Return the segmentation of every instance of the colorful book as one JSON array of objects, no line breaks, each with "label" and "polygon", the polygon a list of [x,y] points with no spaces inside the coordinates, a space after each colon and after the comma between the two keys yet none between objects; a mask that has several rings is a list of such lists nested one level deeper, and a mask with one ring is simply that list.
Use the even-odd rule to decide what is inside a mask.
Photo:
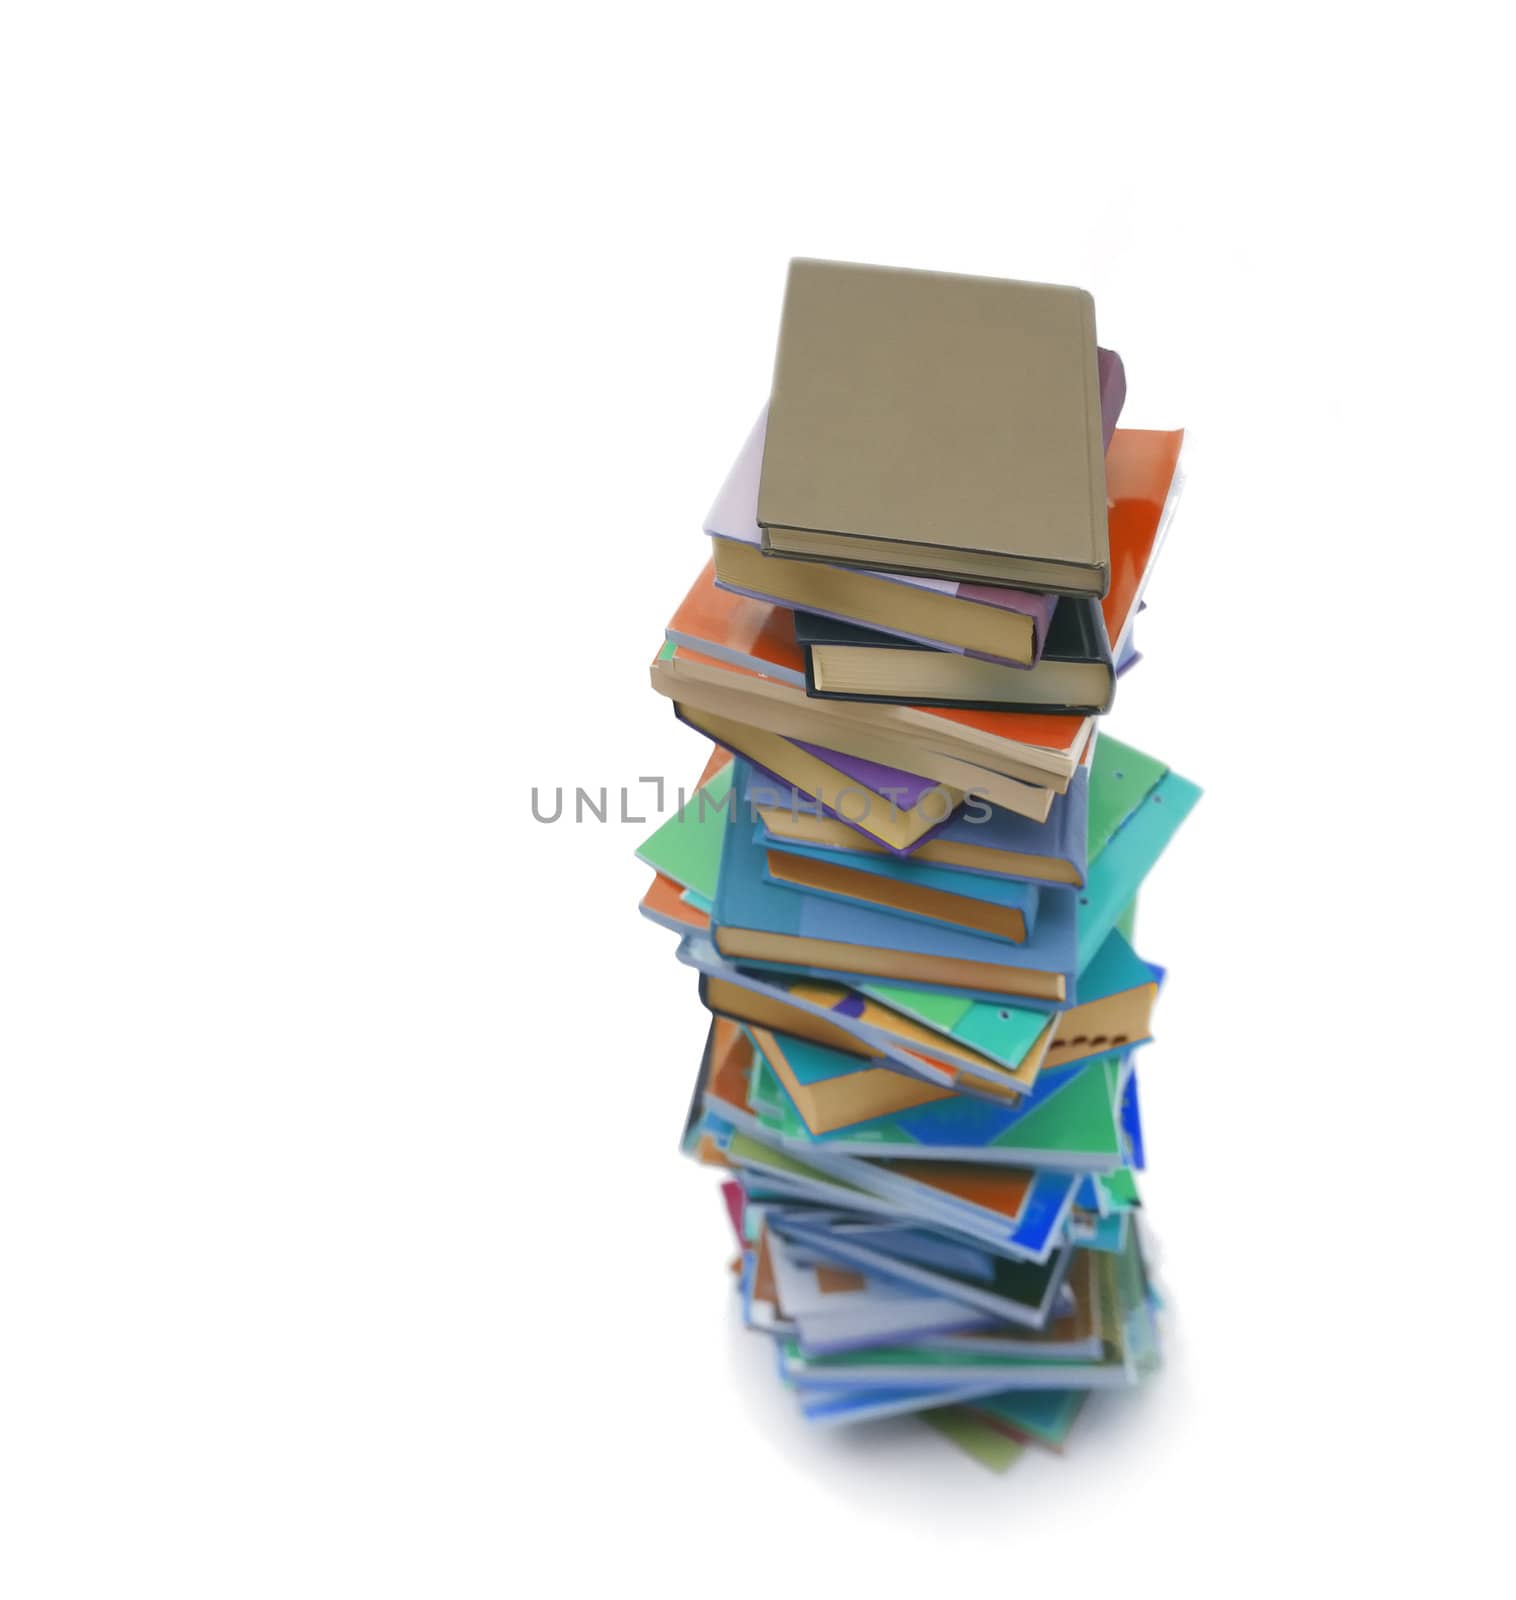
[{"label": "colorful book", "polygon": [[[1089,783],[1092,800],[1089,863],[1082,891],[1044,886],[1038,900],[1039,912],[1077,894],[1078,969],[1082,971],[1127,912],[1140,886],[1199,797],[1198,788],[1137,750],[1114,741],[1102,741]],[[769,845],[764,826],[754,833],[770,881],[826,893],[870,911],[899,916],[920,916],[930,903],[938,921],[966,932],[988,932],[987,914],[976,903],[953,898],[950,891],[974,884],[974,875],[905,861],[805,848],[797,853]],[[751,794],[745,776],[738,781],[743,794]],[[1013,880],[987,879],[1008,889]],[[874,886],[882,879],[894,895]],[[942,898],[924,900],[929,892]]]},{"label": "colorful book", "polygon": [[[1048,1008],[1075,1001],[1076,918],[1072,892],[1051,892],[1039,909],[1032,938],[1016,945],[771,884],[764,875],[764,852],[747,829],[726,827],[712,917],[712,932],[718,951],[736,962],[799,969],[820,977],[869,977],[972,992],[982,998],[1014,997]],[[746,779],[740,763],[736,782],[740,791]]]},{"label": "colorful book", "polygon": [[1121,1054],[1109,1055],[1043,1076],[1035,1092],[1016,1105],[1001,1105],[963,1094],[940,1094],[920,1103],[831,1128],[813,1128],[776,1069],[763,1038],[753,1034],[759,1054],[750,1084],[749,1102],[767,1133],[802,1156],[817,1148],[863,1156],[892,1157],[929,1154],[933,1160],[962,1160],[1107,1173],[1127,1164],[1121,1123],[1121,1101],[1127,1077]]},{"label": "colorful book", "polygon": [[[970,803],[909,853],[913,863],[1083,887],[1089,864],[1125,821],[1136,811],[1168,769],[1161,761],[1104,734],[1066,792],[1050,806],[1048,822],[1041,827],[979,801]],[[855,830],[838,827],[827,818],[810,815],[802,804],[786,796],[773,805],[761,785],[750,785],[746,795],[749,812],[758,812],[766,846],[849,864],[872,848]]]},{"label": "colorful book", "polygon": [[[680,636],[698,637],[693,645],[666,638],[649,670],[653,687],[683,707],[724,716],[791,738],[812,742],[967,789],[1007,777],[1063,791],[1093,730],[1093,718],[812,699],[803,691],[804,658],[793,638],[793,620],[788,612],[716,588],[709,562],[676,614]],[[755,638],[776,658],[762,669],[743,664]]]},{"label": "colorful book", "polygon": [[836,1050],[930,1078],[939,1085],[974,1091],[997,1086],[1029,1093],[1043,1068],[1056,1068],[1150,1038],[1160,972],[1137,956],[1123,937],[1114,931],[1081,976],[1081,1003],[1052,1016],[1025,1008],[925,990],[915,985],[871,983],[861,987],[815,981],[787,973],[740,968],[722,958],[708,938],[694,937],[681,943],[679,956],[701,974],[700,996],[707,1009],[738,1020],[804,1038]]},{"label": "colorful book", "polygon": [[786,1091],[806,1126],[816,1133],[823,1133],[954,1096],[952,1088],[927,1082],[803,1038],[752,1025],[748,1030],[759,1051]]},{"label": "colorful book", "polygon": [[[721,716],[693,710],[676,703],[676,716],[735,755],[743,757],[773,793],[789,795],[796,807],[812,808],[886,851],[903,855],[946,825],[965,800],[965,792],[906,771],[805,741],[787,739]],[[1027,789],[1051,809],[1051,792]]]}]

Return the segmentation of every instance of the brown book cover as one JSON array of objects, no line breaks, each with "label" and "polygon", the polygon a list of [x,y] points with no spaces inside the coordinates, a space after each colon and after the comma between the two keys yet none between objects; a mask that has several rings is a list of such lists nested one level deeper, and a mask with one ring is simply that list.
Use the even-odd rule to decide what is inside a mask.
[{"label": "brown book cover", "polygon": [[798,259],[791,265],[781,325],[756,516],[768,554],[935,577],[1103,597],[1109,582],[1103,423],[1093,300],[1075,287]]}]

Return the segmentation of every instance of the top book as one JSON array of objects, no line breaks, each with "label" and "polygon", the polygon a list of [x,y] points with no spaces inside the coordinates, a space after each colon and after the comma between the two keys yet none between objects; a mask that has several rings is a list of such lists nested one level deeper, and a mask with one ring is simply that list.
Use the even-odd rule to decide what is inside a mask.
[{"label": "top book", "polygon": [[756,515],[766,554],[957,580],[1103,598],[1109,581],[1102,413],[1093,299],[1078,288],[802,259],[791,263],[781,325]]}]

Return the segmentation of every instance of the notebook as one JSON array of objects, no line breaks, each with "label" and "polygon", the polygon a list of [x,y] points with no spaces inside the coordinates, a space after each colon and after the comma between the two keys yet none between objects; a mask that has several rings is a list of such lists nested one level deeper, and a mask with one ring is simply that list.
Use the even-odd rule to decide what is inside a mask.
[{"label": "notebook", "polygon": [[1093,299],[1080,288],[804,259],[791,262],[777,351],[757,515],[768,553],[966,581],[1102,597],[1109,583],[1102,413]]}]

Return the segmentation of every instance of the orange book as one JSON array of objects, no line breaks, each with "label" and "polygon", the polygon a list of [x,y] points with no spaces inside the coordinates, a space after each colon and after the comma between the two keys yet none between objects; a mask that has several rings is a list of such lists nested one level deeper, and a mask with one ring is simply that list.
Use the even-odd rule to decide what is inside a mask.
[{"label": "orange book", "polygon": [[795,640],[792,610],[716,587],[713,562],[708,560],[665,628],[668,641],[730,664],[804,686],[805,664],[803,652]]},{"label": "orange book", "polygon": [[1168,431],[1116,429],[1106,459],[1110,561],[1110,587],[1101,605],[1108,637],[1114,649],[1131,621],[1162,530],[1162,515],[1175,474],[1184,435],[1183,430]]},{"label": "orange book", "polygon": [[892,1170],[937,1191],[1012,1219],[1019,1216],[1032,1182],[1029,1172],[966,1163],[904,1160],[891,1163]]},{"label": "orange book", "polygon": [[639,908],[649,919],[677,932],[710,930],[710,919],[706,914],[684,900],[681,885],[660,873],[655,873],[653,881],[644,895]]},{"label": "orange book", "polygon": [[[749,679],[768,679],[791,688],[801,702],[806,702],[804,653],[795,640],[792,610],[718,588],[715,582],[713,563],[708,560],[668,624],[665,638],[676,646],[674,662],[707,660]],[[901,720],[884,714],[904,711],[911,719],[930,718],[957,725],[994,740],[1068,752],[1080,741],[1088,719],[1082,717],[964,710],[939,707],[900,707],[871,702],[809,702],[819,714],[859,718],[865,722],[889,725]]]}]

